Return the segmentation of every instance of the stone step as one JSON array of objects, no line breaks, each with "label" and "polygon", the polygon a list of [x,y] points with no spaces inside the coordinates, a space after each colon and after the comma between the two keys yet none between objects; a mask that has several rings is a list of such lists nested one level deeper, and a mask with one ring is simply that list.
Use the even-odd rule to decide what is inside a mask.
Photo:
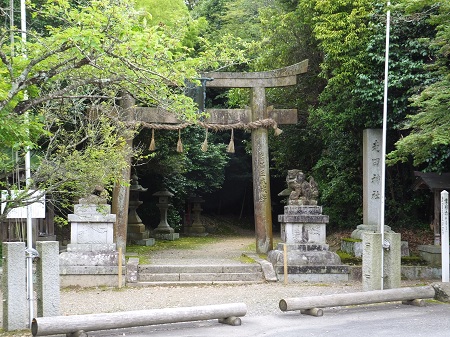
[{"label": "stone step", "polygon": [[261,266],[257,264],[247,265],[138,265],[138,275],[136,283],[129,283],[130,286],[143,286],[170,285],[215,284],[231,284],[254,283],[259,283],[265,281],[264,275]]},{"label": "stone step", "polygon": [[145,282],[127,283],[127,287],[159,287],[182,286],[186,286],[219,285],[240,285],[249,284],[262,283],[264,280],[256,282],[254,281],[184,281],[168,282],[170,281],[164,282],[163,281],[157,282]]},{"label": "stone step", "polygon": [[139,265],[138,270],[139,274],[152,273],[258,273],[262,271],[261,265],[257,264],[237,264],[235,265]]},{"label": "stone step", "polygon": [[138,278],[139,282],[154,282],[165,281],[175,282],[182,281],[180,282],[188,281],[186,282],[199,281],[208,281],[215,282],[219,281],[223,282],[230,281],[253,281],[255,282],[262,281],[263,278],[261,273],[147,273],[143,274],[140,274]]}]

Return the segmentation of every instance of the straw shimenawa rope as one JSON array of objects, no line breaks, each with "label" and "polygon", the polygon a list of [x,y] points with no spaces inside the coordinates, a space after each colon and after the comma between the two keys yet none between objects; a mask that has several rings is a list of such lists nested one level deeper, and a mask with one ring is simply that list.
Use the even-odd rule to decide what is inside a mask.
[{"label": "straw shimenawa rope", "polygon": [[239,123],[225,124],[219,124],[207,123],[199,121],[196,123],[182,123],[173,125],[171,124],[161,124],[142,122],[136,122],[132,124],[143,126],[142,127],[151,129],[160,130],[176,130],[183,129],[190,126],[194,125],[198,125],[204,128],[210,129],[214,131],[220,131],[236,129],[251,130],[259,128],[267,128],[271,127],[275,130],[275,134],[278,135],[283,131],[279,129],[275,120],[269,118],[265,119],[247,123],[237,122]]},{"label": "straw shimenawa rope", "polygon": [[234,150],[234,129],[252,130],[260,128],[273,128],[275,136],[280,135],[283,131],[279,129],[275,120],[268,118],[270,119],[266,119],[245,123],[240,122],[229,124],[215,124],[198,121],[197,123],[182,123],[173,125],[171,124],[161,124],[142,122],[136,122],[132,124],[137,125],[142,127],[152,129],[152,136],[149,150],[154,151],[156,147],[155,148],[154,130],[170,130],[179,132],[179,137],[177,145],[177,152],[183,152],[183,147],[181,141],[181,130],[193,125],[198,125],[206,129],[205,140],[202,145],[202,151],[206,152],[208,146],[207,142],[208,134],[208,130],[219,131],[231,130],[231,139],[227,151],[233,154]]}]

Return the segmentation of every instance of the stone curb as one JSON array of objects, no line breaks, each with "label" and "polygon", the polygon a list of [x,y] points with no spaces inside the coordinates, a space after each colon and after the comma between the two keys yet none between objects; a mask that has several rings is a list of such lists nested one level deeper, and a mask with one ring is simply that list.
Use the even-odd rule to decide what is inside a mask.
[{"label": "stone curb", "polygon": [[269,282],[274,282],[278,281],[273,265],[268,261],[261,258],[256,254],[255,253],[251,253],[245,252],[247,253],[243,253],[243,255],[254,260],[259,264],[260,264],[264,275],[265,280]]}]

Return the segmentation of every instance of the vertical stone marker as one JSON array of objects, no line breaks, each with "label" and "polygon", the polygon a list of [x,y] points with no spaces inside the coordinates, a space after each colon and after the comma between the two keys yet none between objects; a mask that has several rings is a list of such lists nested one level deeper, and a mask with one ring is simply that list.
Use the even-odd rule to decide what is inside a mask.
[{"label": "vertical stone marker", "polygon": [[[367,129],[363,131],[363,224],[358,226],[353,232],[351,238],[362,240],[362,255],[363,259],[362,274],[363,290],[373,290],[388,289],[400,287],[401,263],[401,241],[400,234],[393,232],[389,226],[384,226],[384,232],[382,236],[381,219],[381,212],[382,202],[381,198],[382,160],[382,129]],[[384,243],[382,239],[384,235]]]},{"label": "vertical stone marker", "polygon": [[381,180],[382,160],[381,156],[382,138],[382,130],[367,129],[363,131],[363,155],[365,159],[363,163],[363,214],[363,223],[370,226],[377,226],[378,231],[380,230],[381,198]]},{"label": "vertical stone marker", "polygon": [[37,306],[37,317],[60,316],[60,272],[59,263],[55,263],[59,258],[59,242],[55,241],[37,241],[36,244],[37,251],[39,252],[39,258],[36,264]]},{"label": "vertical stone marker", "polygon": [[3,330],[8,331],[19,330],[27,328],[28,324],[28,308],[26,292],[26,279],[25,256],[25,242],[3,242],[3,265],[2,282],[3,304]]},{"label": "vertical stone marker", "polygon": [[[382,129],[367,129],[363,131],[363,224],[358,226],[356,230],[355,229],[350,237],[357,239],[362,239],[362,232],[367,231],[372,232],[380,232],[381,222],[381,183],[382,169],[381,165]],[[385,226],[385,232],[391,231],[390,226]]]}]

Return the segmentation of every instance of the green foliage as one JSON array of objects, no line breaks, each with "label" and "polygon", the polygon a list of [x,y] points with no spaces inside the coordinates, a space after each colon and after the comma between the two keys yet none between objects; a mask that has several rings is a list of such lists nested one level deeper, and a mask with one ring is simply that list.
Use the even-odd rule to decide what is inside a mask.
[{"label": "green foliage", "polygon": [[188,9],[185,4],[183,0],[166,0],[163,2],[156,0],[137,0],[135,7],[139,10],[145,11],[149,14],[150,20],[153,24],[158,25],[164,24],[171,26],[176,26],[176,24],[185,20],[189,17]]},{"label": "green foliage", "polygon": [[[100,0],[85,2],[63,0],[55,2],[33,2],[28,7],[29,28],[26,42],[19,38],[21,33],[14,26],[11,32],[8,25],[0,28],[0,169],[5,176],[10,175],[14,165],[23,165],[23,155],[19,153],[19,161],[12,160],[11,149],[25,151],[26,147],[33,150],[32,184],[37,188],[44,189],[52,200],[60,199],[60,209],[65,209],[75,198],[91,193],[97,185],[109,189],[113,184],[128,183],[117,179],[130,156],[137,154],[126,141],[134,136],[135,125],[124,122],[118,105],[125,99],[124,92],[131,92],[138,105],[157,106],[172,112],[182,120],[196,121],[199,116],[194,102],[183,94],[184,80],[198,77],[197,72],[239,62],[244,59],[242,50],[230,50],[227,38],[215,44],[204,42],[208,47],[195,53],[187,46],[197,44],[199,40],[188,36],[202,29],[202,22],[190,22],[185,5],[180,1],[173,2],[185,16],[177,24],[177,30],[168,25],[154,25],[128,0]],[[18,188],[5,180],[4,189]],[[10,32],[15,37],[14,44],[10,43]]]},{"label": "green foliage", "polygon": [[450,153],[450,135],[448,131],[450,127],[449,109],[450,95],[450,84],[449,80],[450,68],[448,62],[450,35],[450,30],[447,24],[450,16],[450,6],[448,2],[436,3],[432,1],[416,1],[412,2],[402,2],[406,9],[414,15],[419,15],[424,12],[433,14],[429,19],[429,23],[435,27],[436,36],[429,36],[422,41],[427,47],[438,49],[433,61],[428,69],[434,81],[427,83],[425,88],[412,97],[414,107],[418,109],[419,113],[409,115],[404,127],[410,133],[398,140],[396,144],[396,149],[389,154],[390,163],[405,162],[412,158],[414,165],[423,165],[425,170],[441,172],[450,169],[449,159]]},{"label": "green foliage", "polygon": [[[384,7],[376,4],[369,6],[370,1],[360,2],[339,1],[316,6],[320,14],[316,18],[315,32],[326,57],[321,65],[323,70],[322,75],[328,78],[327,85],[320,95],[320,108],[311,110],[310,122],[323,140],[325,148],[313,171],[314,176],[322,188],[322,200],[326,206],[330,205],[330,222],[344,227],[361,217],[361,191],[362,175],[361,168],[362,130],[366,128],[381,128],[383,92],[385,21]],[[429,37],[431,31],[426,16],[410,16],[400,12],[393,12],[391,18],[392,22],[391,35],[388,114],[388,137],[387,150],[392,149],[406,115],[415,111],[409,105],[409,97],[432,80],[432,76],[424,69],[424,65],[433,57],[433,49],[425,47],[423,37]],[[406,164],[389,168],[387,175],[387,222],[394,226],[417,214],[411,206],[418,204],[408,190],[412,182],[412,169]],[[403,212],[406,206],[413,213]]]},{"label": "green foliage", "polygon": [[312,22],[315,12],[311,1],[300,1],[294,6],[283,1],[267,7],[260,11],[261,29],[261,35],[265,37],[261,42],[258,57],[255,62],[254,66],[256,70],[267,70],[287,66],[308,59],[308,73],[298,77],[298,85],[292,88],[274,89],[267,90],[267,98],[270,103],[281,108],[298,108],[298,123],[294,126],[282,126],[283,132],[279,137],[270,137],[270,151],[273,164],[276,169],[276,175],[284,178],[288,169],[299,168],[309,173],[316,162],[321,151],[321,142],[315,131],[308,127],[309,108],[317,104],[317,98],[324,85],[324,81],[316,75],[320,72],[321,53],[318,48],[318,43],[312,32],[313,28]]}]

